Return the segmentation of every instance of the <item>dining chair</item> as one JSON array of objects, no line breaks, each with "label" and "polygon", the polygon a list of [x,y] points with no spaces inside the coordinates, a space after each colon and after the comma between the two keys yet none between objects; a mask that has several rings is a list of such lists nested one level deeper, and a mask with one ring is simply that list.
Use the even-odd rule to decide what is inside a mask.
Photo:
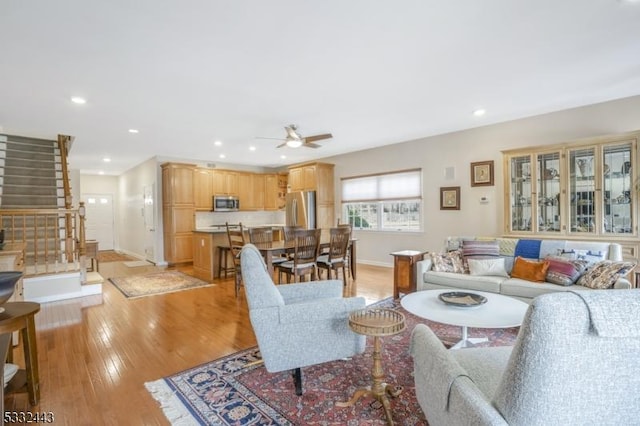
[{"label": "dining chair", "polygon": [[294,231],[293,248],[293,259],[288,260],[275,265],[278,275],[278,281],[281,282],[281,273],[287,274],[287,283],[289,283],[292,275],[296,283],[299,277],[302,282],[306,274],[310,274],[312,280],[317,280],[318,278],[316,262],[319,252],[321,229],[299,229]]},{"label": "dining chair", "polygon": [[[249,229],[249,241],[253,244],[260,248],[272,247],[274,241],[273,228],[271,227],[253,227]],[[277,265],[275,264],[289,260],[284,254],[282,257],[277,257],[272,260],[272,264]]]},{"label": "dining chair", "polygon": [[246,244],[243,227],[242,223],[236,224],[238,225],[226,223],[226,229],[229,242],[229,250],[233,260],[235,275],[235,292],[236,298],[239,294],[239,292],[242,281],[240,258],[240,254],[242,247]]},{"label": "dining chair", "polygon": [[331,279],[331,271],[335,271],[335,278],[338,279],[338,269],[342,268],[343,281],[346,286],[347,279],[346,271],[347,257],[347,251],[349,243],[350,233],[350,228],[346,227],[330,228],[330,240],[329,249],[327,254],[321,254],[317,259],[317,267],[320,269],[327,269],[327,279]]},{"label": "dining chair", "polygon": [[350,265],[351,265],[351,245],[350,243],[352,235],[352,228],[351,224],[347,223],[340,223],[340,219],[338,217],[337,227],[339,228],[343,227],[349,229],[349,235],[346,253],[345,258],[345,264],[348,265],[347,270],[350,277],[352,276],[352,273]]}]

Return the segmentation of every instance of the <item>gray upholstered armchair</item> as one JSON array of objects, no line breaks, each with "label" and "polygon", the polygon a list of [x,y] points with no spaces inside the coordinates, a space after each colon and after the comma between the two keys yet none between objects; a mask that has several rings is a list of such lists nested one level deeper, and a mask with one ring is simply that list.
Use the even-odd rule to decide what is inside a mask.
[{"label": "gray upholstered armchair", "polygon": [[410,351],[414,359],[414,371],[417,397],[430,425],[616,425],[638,424],[640,420],[640,290],[595,290],[545,294],[534,299],[527,313],[514,346],[447,350],[427,326],[418,324],[413,331]]},{"label": "gray upholstered armchair", "polygon": [[266,369],[270,372],[278,372],[286,370],[294,370],[294,381],[297,395],[302,395],[302,381],[301,368],[307,366],[349,357],[363,352],[365,347],[365,337],[352,332],[348,325],[349,312],[365,307],[365,299],[360,297],[343,298],[343,281],[331,280],[276,286],[268,272],[260,253],[254,245],[246,244],[241,251],[241,266],[250,318]]}]

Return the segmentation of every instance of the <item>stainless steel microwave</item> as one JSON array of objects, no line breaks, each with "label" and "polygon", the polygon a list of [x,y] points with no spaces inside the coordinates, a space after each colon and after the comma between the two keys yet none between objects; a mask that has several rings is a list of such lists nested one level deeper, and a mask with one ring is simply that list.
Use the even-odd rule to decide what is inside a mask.
[{"label": "stainless steel microwave", "polygon": [[223,212],[224,211],[239,211],[240,207],[239,203],[239,199],[237,196],[233,196],[213,195],[213,211]]}]

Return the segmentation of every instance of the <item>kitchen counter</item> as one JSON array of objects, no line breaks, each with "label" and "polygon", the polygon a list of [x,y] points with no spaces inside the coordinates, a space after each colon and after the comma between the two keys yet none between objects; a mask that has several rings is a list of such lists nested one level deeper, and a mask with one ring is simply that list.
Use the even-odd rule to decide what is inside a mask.
[{"label": "kitchen counter", "polygon": [[[209,233],[226,233],[226,228],[224,224],[222,225],[214,225],[205,227],[201,227],[194,229],[194,232]],[[275,228],[277,227],[281,228],[285,226],[285,224],[280,223],[278,224],[243,224],[243,228],[246,230],[247,229],[259,227],[271,227]]]}]

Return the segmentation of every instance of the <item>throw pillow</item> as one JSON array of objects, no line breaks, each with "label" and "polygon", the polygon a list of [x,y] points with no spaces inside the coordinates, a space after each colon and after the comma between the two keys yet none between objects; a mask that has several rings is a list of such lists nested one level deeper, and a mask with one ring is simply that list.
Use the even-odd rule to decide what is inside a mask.
[{"label": "throw pillow", "polygon": [[544,282],[546,278],[546,274],[549,266],[549,261],[535,261],[527,260],[521,257],[517,257],[511,272],[511,277],[536,282]]},{"label": "throw pillow", "polygon": [[587,262],[580,260],[571,260],[562,258],[547,256],[546,259],[549,263],[549,267],[547,271],[546,281],[554,284],[566,286],[573,285],[580,277],[587,267]]},{"label": "throw pillow", "polygon": [[601,261],[588,270],[577,282],[578,285],[594,289],[605,289],[612,288],[617,279],[625,275],[637,265],[632,262]]},{"label": "throw pillow", "polygon": [[442,254],[436,253],[431,253],[432,264],[432,270],[438,272],[443,272],[464,273],[464,268],[461,253],[456,250]]},{"label": "throw pillow", "polygon": [[470,275],[479,276],[496,276],[509,277],[505,269],[505,258],[492,258],[490,259],[468,259],[468,263],[469,267]]},{"label": "throw pillow", "polygon": [[496,258],[500,256],[498,240],[463,240],[462,250],[464,270],[466,274],[469,272],[468,259],[472,258],[477,259]]}]

